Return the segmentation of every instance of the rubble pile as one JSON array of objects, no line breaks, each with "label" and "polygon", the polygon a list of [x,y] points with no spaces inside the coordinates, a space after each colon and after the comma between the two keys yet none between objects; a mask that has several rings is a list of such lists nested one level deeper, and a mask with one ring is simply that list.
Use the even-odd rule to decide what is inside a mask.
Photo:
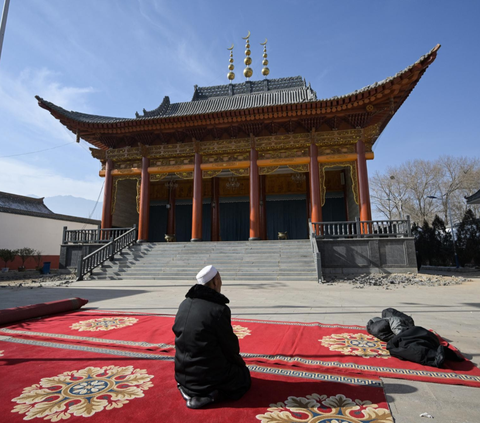
[{"label": "rubble pile", "polygon": [[57,275],[53,274],[48,274],[46,275],[40,275],[32,279],[27,279],[0,281],[0,288],[5,287],[27,287],[31,288],[35,287],[52,286],[61,286],[68,285],[74,282],[77,276],[73,274],[61,274]]},{"label": "rubble pile", "polygon": [[380,287],[386,289],[404,288],[407,286],[440,286],[457,285],[468,281],[469,279],[463,277],[435,275],[423,275],[408,273],[404,274],[366,274],[358,276],[352,279],[331,278],[326,282],[331,283],[339,283],[341,282],[351,284],[355,288],[361,289],[367,287]]}]

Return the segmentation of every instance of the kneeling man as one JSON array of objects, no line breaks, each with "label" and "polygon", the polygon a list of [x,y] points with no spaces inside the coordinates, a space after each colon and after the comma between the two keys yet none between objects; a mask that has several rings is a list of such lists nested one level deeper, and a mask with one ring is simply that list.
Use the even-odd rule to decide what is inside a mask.
[{"label": "kneeling man", "polygon": [[186,298],[181,304],[178,310],[173,328],[175,335],[175,377],[179,389],[189,408],[200,408],[215,401],[240,399],[248,390],[251,384],[250,373],[239,353],[239,343],[231,324],[231,311],[226,304],[230,302],[221,292],[222,282],[221,277],[216,268],[210,265],[202,269],[197,275],[197,283],[186,293]]}]

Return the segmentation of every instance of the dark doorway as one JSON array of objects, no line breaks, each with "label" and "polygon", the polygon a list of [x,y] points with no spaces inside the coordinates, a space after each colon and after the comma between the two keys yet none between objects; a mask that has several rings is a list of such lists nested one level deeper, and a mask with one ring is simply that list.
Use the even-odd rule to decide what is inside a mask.
[{"label": "dark doorway", "polygon": [[346,217],[345,202],[344,197],[334,198],[329,198],[327,197],[324,205],[322,208],[322,220],[325,222],[346,221]]},{"label": "dark doorway", "polygon": [[249,202],[229,202],[229,203],[220,203],[220,237],[222,241],[241,241],[248,240],[250,227],[249,220]]},{"label": "dark doorway", "polygon": [[192,204],[185,204],[181,205],[177,203],[175,209],[176,237],[176,242],[187,242],[191,240],[192,226]]},{"label": "dark doorway", "polygon": [[[191,240],[192,230],[192,204],[176,204],[176,242],[188,242]],[[211,229],[210,204],[203,204],[202,211],[202,241],[211,241]]]},{"label": "dark doorway", "polygon": [[269,201],[267,197],[266,211],[267,231],[267,239],[272,240],[278,239],[278,232],[288,232],[288,239],[304,239],[308,238],[308,233],[307,216],[305,199],[295,200],[289,200]]},{"label": "dark doorway", "polygon": [[149,231],[148,240],[151,242],[160,242],[165,241],[165,235],[167,230],[167,226],[168,210],[165,205],[150,205],[149,226]]}]

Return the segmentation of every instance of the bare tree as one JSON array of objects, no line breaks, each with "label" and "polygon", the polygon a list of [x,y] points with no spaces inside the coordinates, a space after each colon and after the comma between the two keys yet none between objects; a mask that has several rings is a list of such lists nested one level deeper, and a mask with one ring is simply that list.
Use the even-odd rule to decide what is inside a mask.
[{"label": "bare tree", "polygon": [[371,180],[370,185],[377,211],[381,213],[388,219],[403,218],[405,214],[404,209],[407,202],[408,190],[403,177],[399,173],[396,168],[389,167],[387,170],[386,175],[381,175],[377,172]]},{"label": "bare tree", "polygon": [[413,221],[422,226],[424,220],[431,222],[436,214],[442,216],[446,222],[450,222],[448,215],[447,203],[448,201],[454,222],[460,221],[468,208],[472,209],[474,213],[479,214],[480,207],[467,206],[464,197],[472,194],[480,188],[480,160],[475,158],[444,156],[434,161],[418,160],[409,161],[400,166],[387,168],[384,174],[377,173],[370,179],[371,195],[377,211],[389,219],[404,218],[408,213]]},{"label": "bare tree", "polygon": [[476,158],[442,156],[437,161],[443,171],[442,177],[438,180],[437,193],[438,198],[441,198],[442,214],[445,221],[450,221],[447,219],[448,211],[448,207],[447,202],[449,202],[452,216],[455,221],[461,221],[468,207],[464,198],[467,192],[476,192],[480,187],[480,160]]}]

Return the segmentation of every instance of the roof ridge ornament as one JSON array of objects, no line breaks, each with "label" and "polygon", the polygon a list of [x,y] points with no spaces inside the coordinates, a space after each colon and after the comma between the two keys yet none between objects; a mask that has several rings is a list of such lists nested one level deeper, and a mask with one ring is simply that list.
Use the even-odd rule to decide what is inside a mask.
[{"label": "roof ridge ornament", "polygon": [[242,39],[246,40],[246,44],[245,49],[246,47],[245,54],[246,56],[244,60],[246,67],[243,72],[244,76],[249,80],[249,78],[253,75],[253,71],[249,66],[252,62],[252,60],[250,56],[251,54],[249,38],[251,34],[249,30],[247,35],[246,37],[242,37]]},{"label": "roof ridge ornament", "polygon": [[265,78],[269,75],[270,71],[268,67],[267,68],[268,63],[267,56],[267,49],[266,45],[268,41],[268,39],[266,38],[264,43],[259,43],[264,47],[263,50],[263,59],[262,64],[264,67],[261,72],[265,77]]},{"label": "roof ridge ornament", "polygon": [[227,78],[231,81],[233,81],[235,77],[235,73],[233,72],[234,68],[234,66],[233,61],[234,63],[233,55],[233,51],[234,45],[232,42],[232,46],[226,50],[230,50],[229,66],[228,67],[229,71],[227,74]]}]

